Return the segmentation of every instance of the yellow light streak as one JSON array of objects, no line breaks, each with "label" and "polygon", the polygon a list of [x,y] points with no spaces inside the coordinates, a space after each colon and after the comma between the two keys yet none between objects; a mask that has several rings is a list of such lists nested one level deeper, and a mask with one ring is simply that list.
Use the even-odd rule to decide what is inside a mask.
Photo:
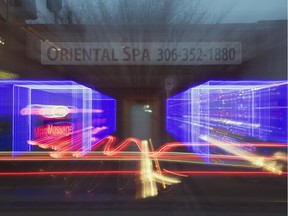
[{"label": "yellow light streak", "polygon": [[[160,164],[157,157],[155,155],[153,156],[154,158],[155,164],[157,172],[161,175],[162,175],[161,168],[160,169]],[[153,144],[151,139],[149,139],[149,143],[152,151],[154,152],[154,149]],[[164,190],[166,187],[164,180],[162,180],[162,186]]]},{"label": "yellow light streak", "polygon": [[261,167],[265,170],[280,175],[282,174],[282,170],[283,166],[281,164],[277,164],[276,161],[270,161],[266,160],[262,157],[257,157],[257,155],[246,151],[236,146],[233,146],[225,145],[226,143],[222,141],[216,139],[206,135],[204,136],[200,136],[200,138],[211,143],[224,150],[227,152],[231,153],[244,159],[250,162],[254,165],[260,167]]}]

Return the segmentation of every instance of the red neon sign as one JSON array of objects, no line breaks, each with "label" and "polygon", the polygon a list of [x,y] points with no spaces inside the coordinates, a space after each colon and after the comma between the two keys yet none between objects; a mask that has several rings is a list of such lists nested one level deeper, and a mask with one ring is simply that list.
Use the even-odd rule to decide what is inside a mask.
[{"label": "red neon sign", "polygon": [[42,126],[35,127],[34,132],[35,138],[52,137],[61,137],[71,135],[71,134],[73,130],[73,125],[70,123],[62,123],[60,124],[50,124]]}]

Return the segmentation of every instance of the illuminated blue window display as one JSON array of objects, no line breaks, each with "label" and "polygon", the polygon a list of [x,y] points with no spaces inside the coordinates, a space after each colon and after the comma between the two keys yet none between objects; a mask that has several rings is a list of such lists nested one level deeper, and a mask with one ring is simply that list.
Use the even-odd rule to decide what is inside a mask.
[{"label": "illuminated blue window display", "polygon": [[[99,140],[100,139],[104,138],[104,137],[113,133],[116,131],[116,100],[111,97],[97,91],[93,90],[92,95],[92,125],[94,129],[95,127],[96,133],[93,134],[93,137]],[[101,128],[98,131],[97,128]]]},{"label": "illuminated blue window display", "polygon": [[0,120],[1,124],[0,137],[0,150],[5,150],[9,151],[13,148],[11,146],[12,142],[13,126],[13,118],[12,120],[13,112],[13,86],[17,84],[20,85],[26,85],[30,84],[39,85],[43,84],[58,85],[79,85],[75,82],[71,81],[52,81],[24,80],[0,80]]},{"label": "illuminated blue window display", "polygon": [[[1,118],[6,120],[12,127],[9,134],[1,143],[2,144],[9,142],[12,143],[12,155],[15,156],[24,152],[33,150],[34,147],[28,144],[27,141],[36,139],[41,140],[42,136],[49,137],[59,137],[64,134],[67,135],[71,134],[71,151],[81,151],[83,155],[91,150],[92,144],[96,142],[91,138],[100,139],[114,132],[116,128],[115,115],[116,117],[116,103],[114,99],[101,93],[71,81],[9,81],[0,83],[1,97]],[[1,149],[9,150],[6,143],[6,148],[1,147]],[[13,138],[9,140],[9,136]]]},{"label": "illuminated blue window display", "polygon": [[[202,155],[205,160],[209,163],[209,154],[216,153],[217,149],[207,146],[193,146],[194,143],[207,143],[203,137],[213,137],[226,142],[238,142],[241,146],[241,142],[274,142],[287,144],[287,81],[210,81],[201,85],[190,88],[183,92],[170,97],[166,102],[166,128],[168,132],[181,142],[187,142],[192,143],[188,148],[197,154]],[[255,151],[252,145],[249,147],[245,147],[247,151]]]},{"label": "illuminated blue window display", "polygon": [[32,84],[39,85],[45,84],[54,85],[80,85],[73,81],[45,81],[21,80],[0,80],[0,113],[2,117],[6,115],[12,115],[13,108],[12,110],[13,102],[13,86],[17,84],[20,85],[28,85]]},{"label": "illuminated blue window display", "polygon": [[[49,106],[53,105],[50,109],[54,109],[60,106],[77,109],[90,110],[92,109],[92,89],[78,85],[63,85],[59,86],[51,85],[14,85],[14,92],[13,99],[14,97],[13,130],[13,152],[24,151],[29,151],[31,147],[26,141],[34,139],[34,128],[39,122],[40,118],[36,115],[31,114],[29,115],[24,115],[20,112],[25,108],[32,108],[36,105],[40,105],[40,109],[46,110],[43,117],[47,117],[50,113]],[[87,112],[76,112],[71,114],[71,116],[68,121],[72,124],[73,132],[77,131],[82,129],[83,136],[81,141],[74,142],[73,133],[72,134],[71,150],[73,151],[81,148],[85,151],[87,151],[91,145],[92,127],[91,129],[92,123],[91,113]],[[60,121],[57,118],[56,121]]]}]

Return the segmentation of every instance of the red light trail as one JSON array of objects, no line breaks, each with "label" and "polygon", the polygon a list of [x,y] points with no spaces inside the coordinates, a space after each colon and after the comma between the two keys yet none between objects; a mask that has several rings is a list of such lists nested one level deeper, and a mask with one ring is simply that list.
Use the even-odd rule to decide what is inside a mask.
[{"label": "red light trail", "polygon": [[[88,171],[84,171],[80,170],[82,171],[38,171],[16,172],[2,172],[1,171],[0,176],[36,176],[57,175],[102,175],[106,174],[113,175],[137,175],[141,172],[137,170],[106,170]],[[242,175],[247,176],[255,176],[253,175],[260,176],[276,176],[272,174],[274,173],[269,173],[262,171],[205,171],[201,170],[201,171],[186,170],[178,171],[173,170],[171,171],[165,170],[164,169],[163,174],[169,174],[173,173],[183,175],[195,176],[208,175],[217,176],[221,175],[234,176]],[[287,176],[288,172],[283,172],[283,176]]]},{"label": "red light trail", "polygon": [[[113,148],[116,143],[117,138],[112,136],[108,136],[93,143],[91,151],[95,151],[104,145],[103,150],[103,154],[107,156],[114,156],[121,153],[124,149],[128,148],[131,143],[135,143],[139,150],[142,152],[141,143],[140,139],[130,137],[119,143],[117,147]],[[63,154],[67,154],[71,153],[75,157],[82,157],[81,148],[79,151],[73,152],[69,151],[69,146],[66,146],[70,143],[71,135],[59,138],[47,140],[49,138],[45,138],[29,141],[29,144],[33,145],[37,145],[43,148],[51,148],[57,152],[61,152]],[[165,154],[173,150],[180,147],[195,146],[218,146],[212,143],[208,144],[196,143],[190,143],[170,142],[172,143],[167,143],[159,147],[157,150],[149,152],[149,156],[154,157],[160,157]],[[276,148],[287,148],[287,146],[283,144],[273,143],[241,143],[237,145],[233,143],[229,144],[221,144],[221,146],[237,146],[235,147],[244,146],[250,146],[251,144],[256,147]],[[230,155],[211,155],[212,158],[242,159],[238,156]],[[273,159],[273,156],[262,156],[266,159]],[[192,157],[199,158],[199,156],[193,155],[187,157]],[[279,157],[282,159],[286,159],[287,161],[287,156]],[[94,131],[102,131],[99,129],[94,129]],[[78,139],[75,136],[74,139]]]},{"label": "red light trail", "polygon": [[[241,146],[251,146],[251,143],[241,143],[237,144],[233,143],[221,143],[221,147],[215,140],[215,144],[187,143],[177,143],[179,142],[166,143],[155,150],[150,139],[151,148],[148,147],[148,142],[133,137],[127,138],[116,145],[117,141],[116,137],[108,136],[100,140],[96,137],[91,138],[92,142],[91,149],[83,155],[83,150],[80,144],[84,136],[90,136],[85,130],[80,130],[61,137],[54,137],[46,136],[33,140],[27,142],[31,145],[35,145],[45,149],[51,149],[55,151],[51,152],[28,152],[16,157],[9,156],[7,152],[0,152],[0,161],[45,161],[82,160],[91,161],[96,160],[103,161],[108,160],[139,161],[139,170],[71,170],[55,171],[51,170],[39,171],[20,171],[0,172],[0,176],[5,177],[15,177],[20,176],[29,177],[58,175],[59,176],[86,176],[109,175],[134,175],[140,187],[138,198],[144,198],[157,196],[158,192],[156,182],[161,183],[164,189],[169,185],[177,184],[181,182],[178,178],[173,176],[183,177],[194,176],[257,176],[276,176],[286,177],[288,172],[282,170],[282,164],[277,165],[275,160],[287,161],[287,155],[279,154],[271,156],[261,156],[253,154],[241,156],[236,150]],[[201,157],[210,157],[213,165],[237,166],[249,168],[262,168],[267,171],[234,171],[212,170],[169,170],[165,169],[161,170],[159,161],[201,164],[205,164]],[[174,152],[176,148],[191,146],[215,146],[225,149],[224,145],[237,152],[233,155],[215,155],[210,154],[194,155],[193,153],[181,152]],[[286,148],[285,145],[274,143],[252,143],[253,146],[260,147],[269,147]],[[92,128],[92,134],[96,135],[107,128],[104,127]],[[139,151],[124,151],[131,145],[136,145]],[[154,160],[157,172],[154,171],[152,160]],[[216,159],[221,159],[224,164],[220,164]],[[78,151],[71,151],[75,146]],[[262,164],[256,167],[256,163]],[[252,160],[255,163],[249,164]],[[96,151],[100,149],[101,147],[102,151]],[[228,164],[231,159],[232,163]]]},{"label": "red light trail", "polygon": [[[115,147],[117,141],[116,137],[108,136],[93,143],[91,151],[84,155],[82,155],[82,149],[75,151],[70,151],[71,147],[71,133],[70,135],[58,138],[52,138],[46,137],[37,139],[32,141],[28,141],[29,144],[38,146],[45,149],[52,149],[56,151],[48,153],[51,157],[47,156],[47,152],[29,152],[13,158],[6,152],[2,152],[2,156],[0,156],[0,161],[28,161],[61,160],[109,160],[123,160],[132,161],[130,160],[140,161],[143,150],[141,144],[141,140],[131,137],[124,140]],[[148,151],[147,154],[152,160],[156,158],[160,161],[164,161],[188,163],[204,163],[199,155],[195,155],[191,153],[177,152],[173,152],[173,150],[180,147],[193,146],[217,146],[212,144],[192,143],[185,143],[171,142],[163,145],[154,151]],[[35,175],[98,175],[102,174],[119,175],[135,175],[139,173],[139,171],[124,170],[122,171],[99,171],[63,171],[59,172],[55,171],[39,172],[4,172],[0,173],[0,176]],[[179,175],[271,175],[271,173],[262,171],[260,172],[243,171],[239,172],[229,171],[182,171],[169,171],[164,169],[163,173]],[[212,159],[235,160],[244,160],[240,156],[234,155],[215,155],[211,154],[207,155],[203,154],[202,157],[208,156]],[[286,146],[282,144],[272,143],[251,143],[257,147],[269,147],[286,148]],[[259,159],[271,160],[275,159],[287,161],[287,155],[284,156],[256,156],[252,158]],[[140,151],[139,152],[123,151],[133,144],[136,145]],[[83,135],[80,130],[73,134],[74,143],[81,139],[78,137]],[[240,146],[250,145],[252,144],[241,143],[237,145],[233,143],[234,144],[222,144],[228,146]],[[93,129],[93,134],[96,134],[100,131],[106,129],[98,128]],[[281,175],[286,175],[288,172],[282,172]],[[104,151],[97,151],[100,147]],[[237,166],[237,164],[229,164],[232,166]],[[222,165],[215,162],[214,165]],[[254,167],[251,164],[249,168]],[[249,167],[247,163],[245,167]]]}]

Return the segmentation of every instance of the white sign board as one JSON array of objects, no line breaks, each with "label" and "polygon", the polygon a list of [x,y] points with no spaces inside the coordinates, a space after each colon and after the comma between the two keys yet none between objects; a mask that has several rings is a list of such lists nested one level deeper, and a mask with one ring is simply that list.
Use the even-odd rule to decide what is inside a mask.
[{"label": "white sign board", "polygon": [[123,43],[101,42],[48,42],[41,42],[41,63],[47,65],[217,65],[242,64],[242,42],[127,42]]}]

